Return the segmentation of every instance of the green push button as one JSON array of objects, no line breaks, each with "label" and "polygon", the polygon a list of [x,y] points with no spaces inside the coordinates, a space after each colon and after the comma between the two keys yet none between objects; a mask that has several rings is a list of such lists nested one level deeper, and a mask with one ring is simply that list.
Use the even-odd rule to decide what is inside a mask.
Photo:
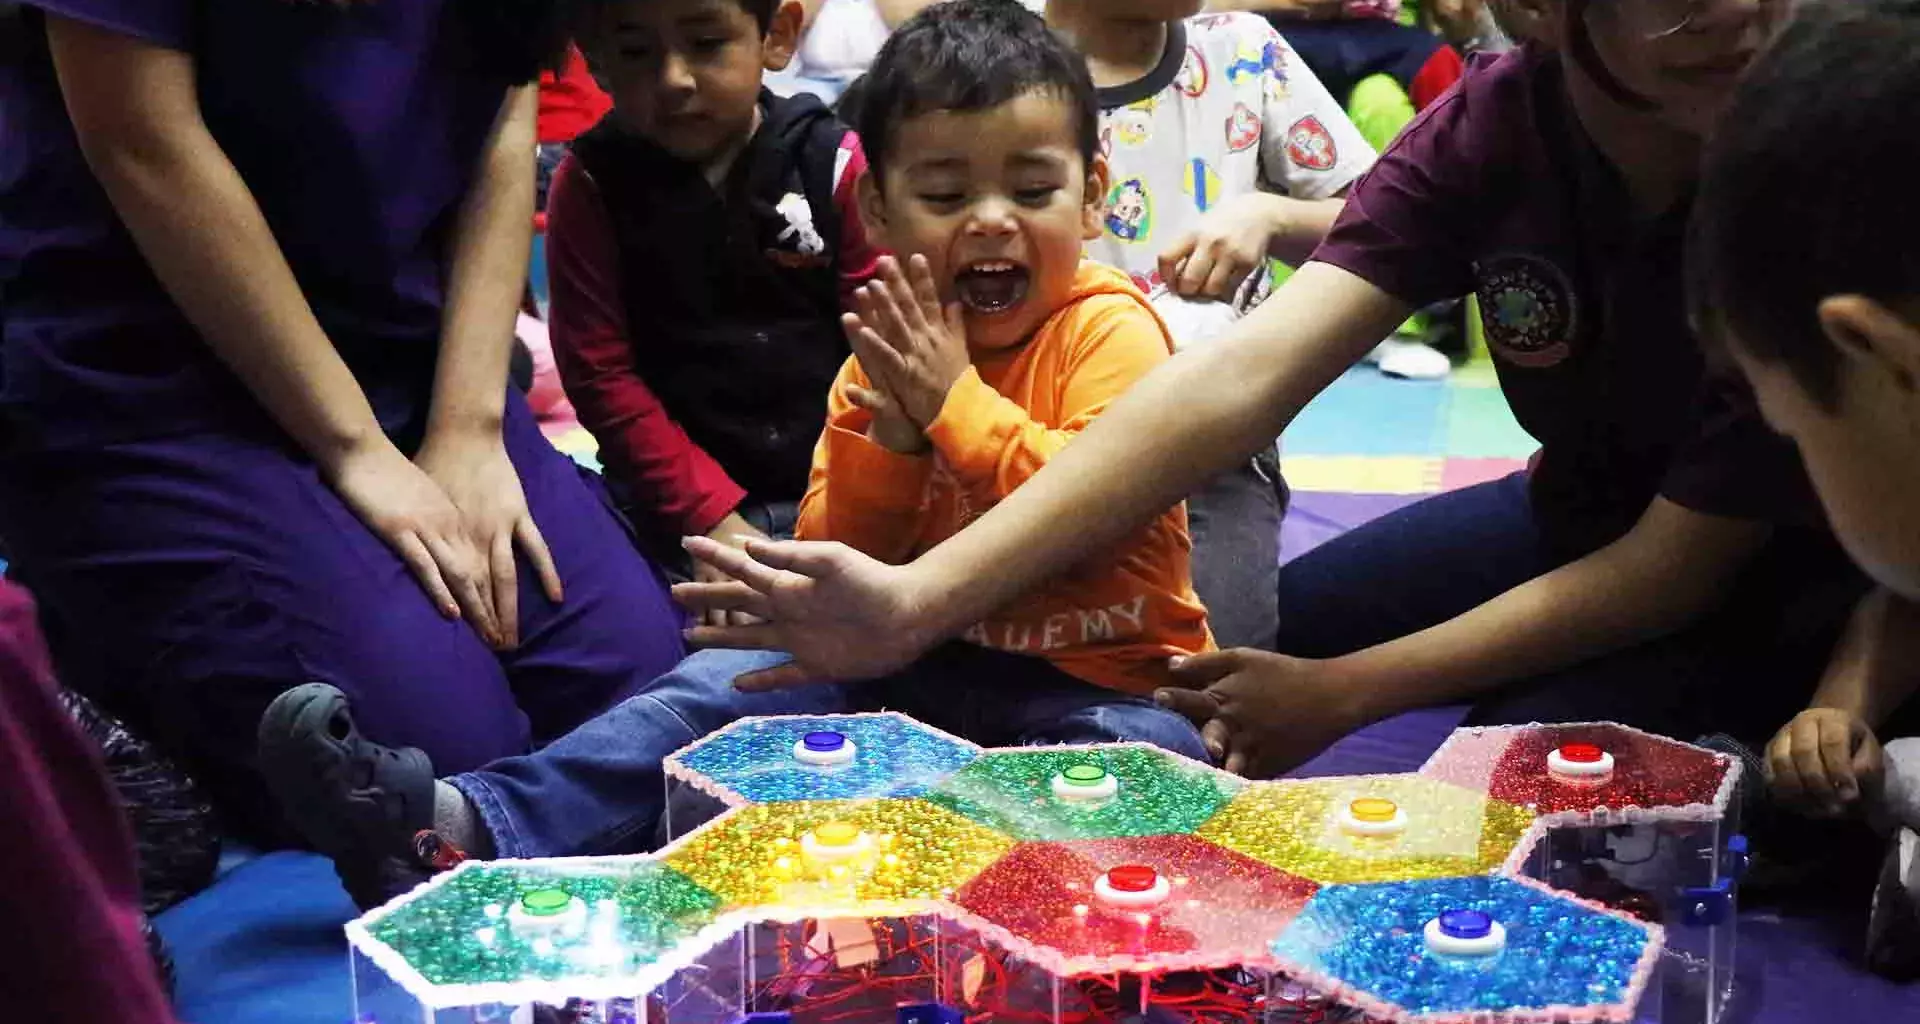
[{"label": "green push button", "polygon": [[562,888],[549,888],[528,892],[521,899],[522,910],[531,917],[549,917],[558,915],[565,911],[572,901],[571,895]]},{"label": "green push button", "polygon": [[1066,768],[1061,775],[1070,783],[1083,786],[1097,784],[1105,778],[1107,774],[1105,770],[1097,765],[1087,764],[1079,764]]}]

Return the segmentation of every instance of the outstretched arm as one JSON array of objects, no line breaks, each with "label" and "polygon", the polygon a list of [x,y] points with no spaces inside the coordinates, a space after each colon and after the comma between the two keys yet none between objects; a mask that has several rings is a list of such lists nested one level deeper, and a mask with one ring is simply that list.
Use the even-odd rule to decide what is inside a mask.
[{"label": "outstretched arm", "polygon": [[1211,478],[1270,443],[1305,404],[1407,316],[1411,307],[1343,269],[1310,262],[1273,297],[1216,342],[1179,355],[1147,376],[995,509],[909,566],[885,567],[832,544],[751,545],[749,558],[695,539],[688,547],[745,582],[739,586],[683,586],[675,592],[695,607],[727,606],[769,621],[751,626],[694,630],[696,643],[786,649],[797,655],[795,666],[742,684],[779,685],[818,677],[854,677],[888,671],[1066,569],[1119,542]]}]

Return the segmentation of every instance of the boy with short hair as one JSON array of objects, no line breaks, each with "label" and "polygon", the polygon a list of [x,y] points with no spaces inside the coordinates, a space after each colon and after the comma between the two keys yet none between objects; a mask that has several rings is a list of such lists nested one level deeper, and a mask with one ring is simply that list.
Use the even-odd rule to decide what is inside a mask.
[{"label": "boy with short hair", "polygon": [[[1099,230],[1105,170],[1097,151],[1097,112],[1084,64],[1016,0],[947,0],[908,21],[881,50],[859,123],[874,163],[858,194],[868,226],[907,261],[885,260],[844,324],[858,357],[840,368],[798,527],[801,537],[854,543],[878,558],[904,561],[938,544],[1028,479],[1137,379],[1173,355],[1166,327],[1123,273],[1080,260],[1080,244]],[[311,837],[334,836],[325,848],[364,902],[378,902],[457,859],[450,846],[504,858],[627,852],[653,838],[662,807],[662,758],[742,715],[890,707],[987,746],[1142,740],[1205,761],[1198,730],[1149,696],[1170,681],[1169,658],[1213,649],[1204,612],[1190,585],[1184,511],[1177,505],[1103,557],[1024,597],[897,673],[846,687],[819,685],[755,693],[735,689],[735,678],[777,670],[783,660],[752,651],[704,651],[544,749],[437,782],[419,751],[392,751],[361,736],[337,694],[289,692],[263,719],[259,757]],[[284,710],[304,703],[329,710],[328,728],[284,729]],[[317,777],[314,764],[347,765],[331,778]]]},{"label": "boy with short hair", "polygon": [[[1860,607],[1809,707],[1780,729],[1764,755],[1771,788],[1782,804],[1819,818],[1859,812],[1895,828],[1869,918],[1868,964],[1888,976],[1920,978],[1920,648],[1920,365],[1920,210],[1911,193],[1911,169],[1920,164],[1920,138],[1911,129],[1910,114],[1920,103],[1920,0],[1821,0],[1807,5],[1750,73],[1707,154],[1690,245],[1691,300],[1701,328],[1722,339],[1752,384],[1770,423],[1798,445],[1833,526],[1854,557],[1881,585]],[[1795,161],[1810,137],[1848,153],[1844,160]],[[1804,230],[1780,233],[1782,219]]]},{"label": "boy with short hair", "polygon": [[614,98],[614,109],[595,129],[580,137],[556,174],[549,211],[549,258],[553,282],[552,333],[559,370],[582,423],[594,434],[614,492],[654,536],[710,535],[731,544],[743,536],[789,533],[824,413],[823,397],[847,349],[837,321],[847,294],[871,275],[874,258],[851,199],[865,162],[856,137],[813,97],[780,98],[762,87],[763,72],[784,67],[793,54],[804,11],[798,0],[615,0],[592,5],[579,34],[589,65]]},{"label": "boy with short hair", "polygon": [[[1373,163],[1375,153],[1341,107],[1269,23],[1253,14],[1201,14],[1202,0],[1048,0],[1045,15],[1049,25],[1069,38],[1087,61],[1101,109],[1100,149],[1111,170],[1102,232],[1086,249],[1090,257],[1126,271],[1146,293],[1161,288],[1193,300],[1217,300],[1243,311],[1262,300],[1272,288],[1271,258],[1297,265],[1317,246],[1342,209],[1345,189]],[[1287,501],[1276,450],[1269,450],[1191,496],[1195,581],[1221,646],[1272,648],[1277,630],[1276,603],[1256,596],[1274,593],[1278,582],[1278,531]],[[1182,346],[1203,340],[1190,334],[1176,339]]]}]

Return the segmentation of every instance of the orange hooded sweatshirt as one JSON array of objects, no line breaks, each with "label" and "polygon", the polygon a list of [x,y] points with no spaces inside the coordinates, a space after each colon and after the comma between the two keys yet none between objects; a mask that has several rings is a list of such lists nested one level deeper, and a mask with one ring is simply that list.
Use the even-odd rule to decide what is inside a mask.
[{"label": "orange hooded sweatshirt", "polygon": [[[885,562],[903,564],[959,531],[1040,470],[1119,395],[1172,355],[1172,345],[1165,325],[1124,273],[1083,261],[1067,301],[1021,346],[970,353],[973,365],[955,383],[927,434],[932,451],[915,456],[891,452],[865,437],[872,417],[845,399],[846,384],[869,385],[855,358],[845,362],[829,398],[828,422],[816,452],[796,531],[801,539],[841,541]],[[1205,613],[1190,580],[1190,539],[1184,506],[1176,506],[1107,554],[1064,575],[962,634],[970,643],[1048,659],[1065,672],[1091,683],[1136,695],[1169,683],[1167,658],[1213,649]]]}]

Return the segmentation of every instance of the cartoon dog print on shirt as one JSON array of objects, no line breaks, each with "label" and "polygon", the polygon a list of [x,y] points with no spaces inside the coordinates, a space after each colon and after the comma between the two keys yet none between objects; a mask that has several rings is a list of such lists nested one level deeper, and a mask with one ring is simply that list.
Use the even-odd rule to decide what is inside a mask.
[{"label": "cartoon dog print on shirt", "polygon": [[1137,177],[1115,184],[1107,196],[1105,224],[1110,234],[1127,242],[1146,242],[1151,234],[1151,198],[1143,181]]}]

